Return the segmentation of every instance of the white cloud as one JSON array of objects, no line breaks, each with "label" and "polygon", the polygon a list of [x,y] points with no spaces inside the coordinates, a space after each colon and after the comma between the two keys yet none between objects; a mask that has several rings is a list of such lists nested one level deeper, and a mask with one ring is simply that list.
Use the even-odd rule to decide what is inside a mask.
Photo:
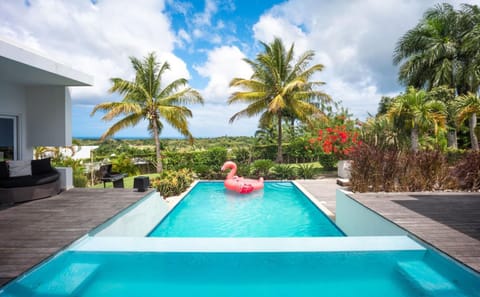
[{"label": "white cloud", "polygon": [[31,0],[29,6],[25,6],[22,1],[0,1],[0,34],[11,38],[27,46],[41,51],[46,55],[69,66],[94,76],[95,82],[93,87],[74,88],[72,93],[74,101],[89,102],[93,104],[105,99],[106,93],[110,86],[110,77],[133,78],[133,71],[128,56],[134,56],[140,58],[153,51],[157,53],[160,63],[167,59],[171,66],[171,72],[166,74],[167,78],[190,77],[185,63],[173,54],[175,35],[171,30],[169,20],[162,12],[164,8],[164,1],[152,0],[103,0],[94,5],[87,1],[35,0]]},{"label": "white cloud", "polygon": [[251,76],[252,71],[249,65],[243,61],[245,55],[236,46],[222,46],[208,51],[207,60],[204,64],[194,66],[194,69],[202,76],[208,79],[207,87],[200,91],[205,100],[206,105],[202,108],[195,108],[194,117],[191,121],[192,131],[194,135],[248,135],[253,136],[257,126],[258,118],[244,119],[240,119],[229,125],[229,119],[236,113],[245,108],[245,105],[239,104],[227,105],[227,100],[234,90],[228,86],[230,82],[235,77],[247,78]]},{"label": "white cloud", "polygon": [[[356,115],[363,118],[368,112],[375,113],[378,102],[382,95],[394,94],[400,92],[402,88],[397,81],[397,68],[393,66],[392,56],[395,45],[399,38],[408,30],[416,25],[424,12],[435,5],[437,1],[372,0],[364,1],[291,0],[274,7],[262,16],[254,26],[255,39],[270,42],[275,35],[281,37],[288,47],[294,41],[297,54],[309,50],[314,50],[316,54],[316,63],[321,63],[326,66],[319,79],[328,83],[323,89],[337,100],[341,99],[344,106],[354,111]],[[447,1],[458,7],[459,1]]]},{"label": "white cloud", "polygon": [[194,69],[202,76],[208,78],[208,83],[206,87],[202,92],[207,102],[218,103],[225,103],[232,92],[231,88],[229,86],[231,79],[235,77],[250,77],[252,73],[250,66],[242,60],[245,56],[236,46],[222,46],[209,51],[207,56],[207,61],[202,65],[194,66]]},{"label": "white cloud", "polygon": [[210,26],[211,24],[211,19],[212,17],[217,11],[218,10],[216,2],[213,0],[205,0],[205,8],[203,12],[199,13],[194,16],[193,23],[198,26]]}]

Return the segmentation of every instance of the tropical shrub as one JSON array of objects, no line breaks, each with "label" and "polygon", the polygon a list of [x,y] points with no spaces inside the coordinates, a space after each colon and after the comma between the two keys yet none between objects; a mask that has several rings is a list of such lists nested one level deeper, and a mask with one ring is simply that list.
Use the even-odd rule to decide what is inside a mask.
[{"label": "tropical shrub", "polygon": [[82,188],[86,187],[88,183],[88,179],[84,172],[85,170],[81,160],[76,160],[70,157],[64,157],[62,158],[52,159],[52,165],[55,167],[71,167],[72,169],[73,179],[73,183],[74,187]]},{"label": "tropical shrub", "polygon": [[305,179],[312,179],[315,175],[316,171],[314,166],[310,164],[299,164],[297,170],[297,174],[300,178]]},{"label": "tropical shrub", "polygon": [[290,179],[295,179],[296,175],[295,169],[293,166],[286,164],[288,165],[277,164],[272,167],[273,177],[277,179],[285,180]]},{"label": "tropical shrub", "polygon": [[450,176],[447,160],[444,154],[438,150],[431,150],[415,152],[408,150],[402,151],[394,147],[385,148],[363,143],[357,147],[350,156],[352,160],[351,173],[351,180],[352,190],[359,192],[376,192],[383,191],[387,192],[396,191],[429,191],[455,187],[455,180]]},{"label": "tropical shrub", "polygon": [[458,182],[458,186],[460,189],[467,190],[476,191],[480,190],[480,152],[470,151],[472,152],[467,153],[461,161],[459,161],[453,170],[453,175]]},{"label": "tropical shrub", "polygon": [[88,181],[88,179],[85,174],[82,173],[84,172],[73,172],[73,183],[74,187],[80,188],[84,188],[87,187]]},{"label": "tropical shrub", "polygon": [[370,144],[364,143],[359,145],[355,151],[351,153],[350,157],[352,161],[351,170],[351,186],[353,191],[360,192],[366,192],[391,191],[394,187],[394,183],[396,176],[398,176],[397,160],[399,156],[400,151],[393,147],[389,148],[380,147]]},{"label": "tropical shrub", "polygon": [[242,147],[238,147],[240,148],[234,148],[232,151],[233,157],[232,159],[237,162],[237,165],[244,163],[245,164],[250,163],[251,158],[251,154],[249,149]]},{"label": "tropical shrub", "polygon": [[112,171],[114,172],[118,172],[127,174],[130,176],[134,176],[139,174],[139,169],[133,162],[131,157],[125,154],[121,154],[112,159]]},{"label": "tropical shrub", "polygon": [[336,168],[336,164],[338,160],[336,156],[334,154],[328,153],[321,153],[317,156],[319,157],[319,162],[322,166],[324,170],[330,171],[335,169]]},{"label": "tropical shrub", "polygon": [[247,164],[243,164],[239,163],[238,165],[237,163],[237,176],[248,177],[250,177],[251,167],[251,166]]},{"label": "tropical shrub", "polygon": [[204,158],[202,163],[208,165],[220,168],[227,159],[227,151],[225,148],[221,147],[214,147],[207,150],[203,157]]},{"label": "tropical shrub", "polygon": [[267,178],[269,176],[269,172],[272,167],[273,167],[275,163],[271,160],[261,159],[262,160],[257,160],[253,162],[251,166],[252,170],[252,174],[255,176]]},{"label": "tropical shrub", "polygon": [[253,154],[253,158],[256,160],[261,160],[266,159],[271,160],[275,160],[277,152],[277,146],[273,144],[269,145],[257,145],[254,147]]},{"label": "tropical shrub", "polygon": [[167,170],[163,171],[160,177],[155,178],[152,182],[152,187],[156,188],[159,193],[165,198],[178,195],[185,191],[191,184],[194,180],[194,176],[192,171],[188,169],[183,169],[176,171],[171,171]]}]

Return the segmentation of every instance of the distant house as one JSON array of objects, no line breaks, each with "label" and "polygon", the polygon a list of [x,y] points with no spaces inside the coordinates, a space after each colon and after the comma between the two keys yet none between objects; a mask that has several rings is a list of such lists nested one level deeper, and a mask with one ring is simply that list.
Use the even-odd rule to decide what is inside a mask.
[{"label": "distant house", "polygon": [[0,39],[0,160],[28,160],[33,158],[33,148],[37,146],[64,146],[71,145],[72,138],[71,119],[71,99],[68,86],[91,86],[93,82],[93,77],[56,62],[17,45]]}]

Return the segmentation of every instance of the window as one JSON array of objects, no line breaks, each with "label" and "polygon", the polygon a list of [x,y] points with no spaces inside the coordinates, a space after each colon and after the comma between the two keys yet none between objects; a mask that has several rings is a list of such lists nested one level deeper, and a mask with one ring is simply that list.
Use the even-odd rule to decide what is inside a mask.
[{"label": "window", "polygon": [[0,161],[7,160],[14,160],[18,159],[18,152],[17,129],[17,117],[11,116],[0,115]]}]

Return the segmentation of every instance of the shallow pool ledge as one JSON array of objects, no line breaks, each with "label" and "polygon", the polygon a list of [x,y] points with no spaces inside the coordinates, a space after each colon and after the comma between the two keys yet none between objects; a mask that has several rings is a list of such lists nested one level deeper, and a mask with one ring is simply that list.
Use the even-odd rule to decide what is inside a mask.
[{"label": "shallow pool ledge", "polygon": [[76,251],[126,252],[335,252],[352,251],[356,252],[365,251],[392,251],[411,250],[424,251],[425,248],[407,236],[387,236],[383,237],[329,237],[283,238],[153,238],[149,237],[145,238],[92,237],[74,246],[69,250]]}]

